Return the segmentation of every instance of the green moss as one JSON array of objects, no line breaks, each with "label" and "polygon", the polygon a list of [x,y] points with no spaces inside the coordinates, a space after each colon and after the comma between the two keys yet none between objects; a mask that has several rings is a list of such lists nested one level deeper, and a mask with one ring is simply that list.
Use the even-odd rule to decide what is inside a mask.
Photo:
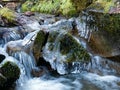
[{"label": "green moss", "polygon": [[[33,0],[35,1],[32,1],[32,5],[31,2],[29,1],[27,1],[27,2],[23,4],[22,9],[23,7],[23,11],[26,10],[24,11],[28,10],[40,12],[44,13],[57,14],[61,14],[71,16],[75,15],[81,11],[81,10],[85,9],[88,2],[87,0],[81,0],[83,1],[79,0],[75,1],[77,0],[37,0],[39,1]],[[31,4],[32,6],[32,7],[31,9]]]},{"label": "green moss", "polygon": [[77,12],[77,11],[74,5],[73,4],[72,2],[71,4],[71,0],[62,0],[61,3],[62,3],[60,7],[60,11],[61,11],[63,15],[70,15],[71,16],[76,14]]},{"label": "green moss", "polygon": [[14,81],[15,80],[19,78],[20,74],[20,70],[19,67],[14,63],[9,61],[5,63],[4,63],[2,67],[1,68],[1,72],[8,80],[11,79]]},{"label": "green moss", "polygon": [[88,8],[95,9],[99,11],[102,10],[104,13],[108,13],[112,6],[113,8],[115,6],[115,2],[114,4],[113,0],[97,0],[97,1],[90,5]]},{"label": "green moss", "polygon": [[[78,41],[74,38],[73,37],[70,33],[65,33],[67,34],[55,31],[51,31],[53,32],[50,32],[48,39],[48,41],[50,45],[49,46],[49,50],[51,51],[55,50],[57,44],[60,43],[60,45],[59,49],[61,54],[66,56],[65,61],[68,62],[78,61],[83,62],[88,62],[90,60],[90,56],[86,50],[82,47]],[[58,50],[58,47],[57,48]]]},{"label": "green moss", "polygon": [[5,18],[10,22],[14,21],[16,16],[15,17],[15,12],[5,7],[4,8],[0,8],[0,16],[4,17]]},{"label": "green moss", "polygon": [[49,33],[48,42],[53,43],[59,34],[60,33],[56,31],[52,31]]},{"label": "green moss", "polygon": [[25,11],[30,11],[33,6],[33,2],[29,1],[27,1],[23,4],[22,5],[22,9],[23,13]]},{"label": "green moss", "polygon": [[109,41],[109,43],[113,45],[114,43],[116,47],[117,42],[119,45],[120,41],[120,23],[119,25],[120,19],[120,15],[119,14],[115,14],[101,13],[93,12],[89,12],[89,13],[93,18],[94,22],[90,23],[88,22],[90,25],[89,26],[93,25],[92,26],[93,31],[95,28],[94,27],[98,28],[98,29],[103,35],[107,40],[105,41]]},{"label": "green moss", "polygon": [[39,31],[35,39],[33,47],[33,53],[36,59],[37,60],[38,60],[41,54],[41,51],[43,46],[45,42],[46,33],[43,31]]},{"label": "green moss", "polygon": [[90,60],[90,57],[86,50],[79,44],[81,43],[78,43],[76,39],[74,39],[72,35],[68,34],[63,35],[65,34],[61,35],[60,42],[60,51],[63,55],[67,55],[67,59],[66,57],[67,60],[65,61],[69,62],[77,60],[80,61],[86,62]]}]

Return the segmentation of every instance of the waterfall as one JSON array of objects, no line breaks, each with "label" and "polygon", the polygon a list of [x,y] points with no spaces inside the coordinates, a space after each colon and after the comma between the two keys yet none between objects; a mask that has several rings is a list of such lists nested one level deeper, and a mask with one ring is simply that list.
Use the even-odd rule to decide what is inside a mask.
[{"label": "waterfall", "polygon": [[22,39],[21,35],[16,33],[17,32],[11,31],[7,31],[9,32],[0,33],[1,37],[0,35],[0,46],[3,47],[6,43],[10,41],[14,41],[17,40]]},{"label": "waterfall", "polygon": [[11,55],[14,57],[18,60],[19,60],[20,63],[24,66],[25,70],[25,75],[29,78],[33,77],[31,75],[31,71],[36,65],[35,66],[35,61],[33,57],[31,56],[33,55],[29,55],[23,51],[19,51],[21,52],[16,52]]}]

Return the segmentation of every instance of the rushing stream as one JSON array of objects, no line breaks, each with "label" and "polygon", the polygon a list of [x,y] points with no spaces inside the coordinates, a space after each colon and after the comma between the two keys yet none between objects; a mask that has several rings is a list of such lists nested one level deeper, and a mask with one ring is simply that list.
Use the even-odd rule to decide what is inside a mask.
[{"label": "rushing stream", "polygon": [[[120,78],[115,69],[111,68],[110,65],[120,65],[119,63],[117,64],[114,62],[108,60],[99,56],[92,56],[91,54],[92,59],[87,66],[81,65],[81,63],[76,62],[72,63],[74,67],[73,68],[70,74],[64,75],[52,74],[48,72],[43,75],[40,77],[32,77],[31,75],[31,71],[33,68],[37,68],[36,65],[34,58],[30,49],[31,43],[32,43],[31,38],[32,36],[33,38],[36,33],[36,31],[35,31],[33,32],[32,32],[27,35],[25,33],[24,37],[21,37],[20,34],[13,32],[9,32],[7,33],[8,37],[5,36],[5,39],[4,37],[4,35],[2,39],[0,39],[0,53],[4,54],[7,57],[12,57],[13,61],[17,59],[18,64],[21,70],[21,74],[19,79],[16,81],[16,85],[15,90],[58,90],[120,90]],[[54,64],[52,61],[55,55],[58,59],[63,58],[59,53],[59,49],[56,54],[56,52],[51,52],[47,51],[47,44],[44,50],[44,57],[46,60],[46,61],[50,59],[50,64],[53,68],[57,67],[58,71],[60,71],[60,73],[64,73],[66,71],[63,71],[64,66],[57,64],[57,66],[54,66]],[[85,28],[85,23],[81,23],[76,20],[77,24],[78,24],[77,28],[80,29],[81,36],[84,36],[85,38],[89,38],[84,35],[89,32],[87,31],[86,33]],[[13,47],[13,51],[8,51],[8,55],[6,52],[7,46],[9,46],[10,44],[12,49]],[[81,41],[81,42],[85,48],[86,47],[86,43],[83,41]],[[58,43],[55,48],[57,48],[56,51],[59,47],[59,43]],[[83,31],[82,33],[81,29],[82,27]],[[17,44],[21,44],[23,46],[21,46]],[[54,23],[53,27],[53,29],[55,25]],[[49,25],[47,26],[51,26],[49,28],[53,26]],[[47,57],[46,54],[49,54]],[[85,67],[83,70],[82,67]],[[39,27],[35,27],[33,28],[37,28]]]}]

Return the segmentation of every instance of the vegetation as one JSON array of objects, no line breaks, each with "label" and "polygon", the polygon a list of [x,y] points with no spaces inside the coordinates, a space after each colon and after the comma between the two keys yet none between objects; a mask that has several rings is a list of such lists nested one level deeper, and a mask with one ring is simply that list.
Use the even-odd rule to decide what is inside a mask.
[{"label": "vegetation", "polygon": [[2,76],[5,76],[7,80],[11,80],[9,81],[13,82],[17,79],[19,78],[20,74],[20,70],[16,64],[12,62],[8,61],[9,62],[5,62],[0,69],[2,74],[4,75]]},{"label": "vegetation", "polygon": [[35,0],[31,1],[30,0],[26,1],[22,6],[22,10],[24,11],[28,11],[27,10],[40,12],[44,13],[59,14],[67,15],[71,16],[75,15],[82,10],[85,9],[86,6],[88,2],[88,0],[81,0],[83,1],[77,0],[78,1],[74,0]]},{"label": "vegetation", "polygon": [[0,8],[0,16],[6,19],[10,22],[14,21],[16,16],[15,17],[15,12],[5,7],[4,8]]},{"label": "vegetation", "polygon": [[81,45],[72,35],[68,33],[64,34],[56,31],[54,31],[50,33],[48,39],[49,44],[50,42],[49,49],[50,47],[50,51],[54,50],[54,47],[57,47],[54,45],[57,45],[54,43],[60,43],[60,52],[61,54],[66,56],[66,62],[80,61],[81,62],[88,62],[90,60],[90,56],[87,52]]},{"label": "vegetation", "polygon": [[102,11],[105,13],[108,13],[112,6],[113,8],[115,6],[115,2],[114,4],[113,0],[98,0],[96,1],[89,6],[88,8],[95,9],[99,11],[101,10]]}]

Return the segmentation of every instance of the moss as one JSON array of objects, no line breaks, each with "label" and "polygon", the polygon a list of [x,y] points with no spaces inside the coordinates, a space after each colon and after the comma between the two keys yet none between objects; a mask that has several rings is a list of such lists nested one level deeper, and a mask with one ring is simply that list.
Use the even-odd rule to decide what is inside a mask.
[{"label": "moss", "polygon": [[22,9],[23,13],[25,11],[30,11],[33,5],[33,2],[29,1],[27,1],[23,4],[22,5]]},{"label": "moss", "polygon": [[62,3],[60,7],[60,11],[61,11],[63,15],[70,15],[71,16],[76,14],[77,12],[76,8],[75,7],[71,2],[71,0],[62,0],[61,3]]},{"label": "moss", "polygon": [[75,15],[81,11],[86,8],[87,4],[89,1],[85,0],[81,0],[83,1],[79,0],[75,1],[77,0],[37,0],[39,1],[34,0],[33,2],[32,0],[32,5],[30,1],[27,1],[27,2],[23,4],[22,9],[23,7],[23,11],[26,10],[24,11],[28,10],[40,12],[44,13],[57,14],[61,14],[69,16],[71,16]]},{"label": "moss", "polygon": [[46,35],[44,31],[39,31],[35,39],[33,47],[33,53],[36,59],[38,60],[41,54],[41,51],[43,46],[45,42],[45,39]]},{"label": "moss", "polygon": [[[51,31],[53,32],[50,32],[48,39],[48,41],[50,45],[49,46],[49,50],[51,51],[55,50],[57,44],[60,43],[60,45],[59,49],[61,54],[66,56],[65,61],[68,62],[78,61],[83,62],[88,62],[90,60],[90,56],[86,50],[81,46],[79,42],[76,42],[78,41],[74,38],[73,37],[71,34],[67,33],[66,34],[64,33],[59,32],[55,31]],[[57,48],[58,50],[58,47]]]},{"label": "moss", "polygon": [[114,7],[115,6],[115,2],[114,4],[113,0],[97,0],[97,1],[90,5],[88,8],[95,9],[99,11],[101,10],[102,11],[105,13],[108,13],[110,11],[111,7]]},{"label": "moss", "polygon": [[53,43],[59,34],[60,33],[56,31],[52,31],[49,33],[48,42]]},{"label": "moss", "polygon": [[15,14],[15,12],[5,7],[4,8],[0,8],[0,16],[4,18],[5,18],[10,22],[14,21],[16,17]]},{"label": "moss", "polygon": [[19,78],[20,74],[20,70],[19,67],[14,63],[9,61],[5,63],[4,63],[2,67],[1,68],[1,73],[7,78],[8,82],[9,80],[14,81]]},{"label": "moss", "polygon": [[63,55],[67,55],[67,59],[66,57],[67,60],[65,61],[69,62],[77,60],[77,61],[81,61],[86,62],[90,60],[90,56],[87,52],[80,44],[81,43],[78,43],[76,39],[74,39],[72,35],[68,34],[63,35],[65,34],[61,35],[60,42],[60,51]]},{"label": "moss", "polygon": [[96,26],[96,30],[97,28],[101,33],[102,31],[103,36],[107,39],[107,41],[111,42],[109,43],[113,45],[113,43],[115,47],[118,42],[119,45],[120,41],[120,38],[119,40],[120,36],[120,24],[119,26],[120,19],[120,15],[119,14],[115,14],[101,13],[93,12],[89,12],[90,16],[92,16],[93,20],[91,20],[95,22],[91,23],[87,22],[90,24],[89,26],[91,26],[92,23],[93,28],[91,29],[95,30],[94,26],[95,28]]}]

